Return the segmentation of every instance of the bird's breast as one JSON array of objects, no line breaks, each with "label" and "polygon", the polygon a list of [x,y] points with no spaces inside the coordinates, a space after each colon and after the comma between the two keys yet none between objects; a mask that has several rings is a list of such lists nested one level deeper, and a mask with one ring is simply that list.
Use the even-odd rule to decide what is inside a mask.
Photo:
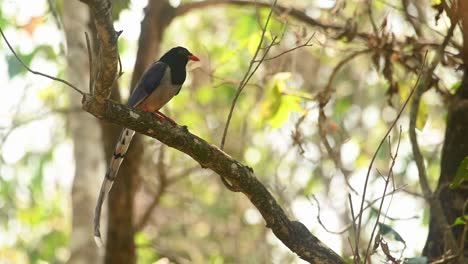
[{"label": "bird's breast", "polygon": [[166,104],[178,93],[181,88],[181,85],[176,85],[172,83],[170,69],[168,66],[158,87],[144,100],[143,105],[147,107],[150,110],[154,111],[158,110]]}]

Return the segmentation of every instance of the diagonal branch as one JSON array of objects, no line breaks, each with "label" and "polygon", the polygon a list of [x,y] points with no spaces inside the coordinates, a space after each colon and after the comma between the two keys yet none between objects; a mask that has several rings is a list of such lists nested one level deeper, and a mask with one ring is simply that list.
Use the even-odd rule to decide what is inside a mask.
[{"label": "diagonal branch", "polygon": [[220,149],[188,131],[186,127],[179,126],[175,127],[155,119],[153,114],[133,109],[107,99],[102,108],[96,98],[86,95],[83,101],[83,109],[99,118],[127,127],[138,132],[157,139],[163,143],[180,151],[190,156],[204,168],[208,168],[225,178],[249,198],[249,199],[262,215],[266,222],[266,226],[272,229],[273,233],[291,250],[307,261],[314,263],[344,263],[343,259],[312,235],[302,223],[290,220],[271,194],[256,177],[251,169],[231,157]]}]

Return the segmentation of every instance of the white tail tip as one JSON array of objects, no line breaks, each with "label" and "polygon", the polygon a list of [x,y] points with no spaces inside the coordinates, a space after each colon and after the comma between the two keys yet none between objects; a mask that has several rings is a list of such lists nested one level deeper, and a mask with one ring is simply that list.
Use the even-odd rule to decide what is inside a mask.
[{"label": "white tail tip", "polygon": [[95,236],[94,235],[94,239],[96,244],[99,248],[103,247],[103,245],[104,245],[102,240],[101,237]]}]

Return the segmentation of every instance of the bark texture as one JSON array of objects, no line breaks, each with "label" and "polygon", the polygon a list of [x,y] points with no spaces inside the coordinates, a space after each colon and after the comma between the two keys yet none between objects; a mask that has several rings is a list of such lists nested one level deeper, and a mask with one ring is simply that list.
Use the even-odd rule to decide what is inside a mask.
[{"label": "bark texture", "polygon": [[[449,184],[455,179],[456,172],[463,159],[468,156],[468,2],[463,0],[458,0],[457,9],[448,12],[452,19],[452,23],[456,22],[460,19],[461,30],[463,34],[463,46],[461,52],[461,56],[464,63],[464,75],[460,86],[456,93],[450,100],[448,107],[447,123],[444,142],[441,159],[441,173],[435,193],[442,205],[447,221],[451,224],[467,210],[465,207],[468,199],[468,182],[465,181],[459,188],[453,190],[449,188]],[[461,263],[468,258],[468,244],[465,240],[463,248],[461,248],[461,242],[466,239],[467,234],[464,233],[463,226],[459,225],[451,228],[451,230],[444,230],[434,223],[434,211],[431,211],[429,232],[423,254],[431,259],[440,259],[446,253],[446,244],[443,239],[445,232],[452,232],[460,247],[458,252],[448,252],[449,254],[460,255],[453,263]]]},{"label": "bark texture", "polygon": [[[83,112],[71,111],[68,118],[74,146],[75,168],[75,175],[72,188],[72,230],[70,240],[70,249],[71,255],[68,263],[75,264],[98,263],[102,254],[96,246],[92,234],[92,222],[94,211],[91,205],[95,203],[99,189],[101,176],[104,172],[103,153],[100,147],[102,145],[99,121]],[[89,22],[89,10],[87,6],[76,1],[64,1],[63,20],[67,43],[67,77],[73,84],[87,84],[89,77],[89,66],[84,33],[89,30],[86,26]],[[81,103],[74,92],[70,91],[70,107],[74,109],[79,108]]]},{"label": "bark texture", "polygon": [[[438,184],[435,193],[438,197],[444,210],[445,216],[450,224],[454,222],[456,218],[462,216],[464,204],[468,196],[468,184],[466,181],[458,188],[454,190],[449,188],[449,184],[454,180],[457,169],[461,162],[468,154],[468,69],[465,69],[464,77],[461,86],[453,98],[448,111],[447,124],[444,143],[441,160],[441,172]],[[442,239],[446,230],[441,230],[435,223],[433,213],[431,210],[430,226],[429,233],[423,253],[423,254],[431,259],[438,259],[446,252],[445,248],[445,244]],[[463,236],[467,236],[463,232],[463,225],[458,225],[451,229],[459,244]],[[463,253],[468,258],[468,243],[465,242]]]}]

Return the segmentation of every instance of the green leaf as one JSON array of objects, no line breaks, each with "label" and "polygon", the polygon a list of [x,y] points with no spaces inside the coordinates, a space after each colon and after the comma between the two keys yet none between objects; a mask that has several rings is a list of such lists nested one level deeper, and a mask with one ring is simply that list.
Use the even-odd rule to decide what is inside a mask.
[{"label": "green leaf", "polygon": [[403,243],[404,245],[405,243],[405,242],[401,236],[390,226],[382,223],[379,223],[379,232],[383,235],[390,234],[388,235],[393,235],[393,238],[398,241]]},{"label": "green leaf", "polygon": [[459,81],[457,82],[450,87],[450,90],[454,92],[455,92],[459,89],[461,85],[461,81]]},{"label": "green leaf", "polygon": [[260,107],[261,120],[261,124],[269,123],[273,128],[277,128],[282,126],[288,119],[291,112],[301,110],[298,98],[290,96],[284,96],[283,93],[286,87],[286,81],[291,77],[290,73],[283,72],[275,75],[266,87],[268,91],[265,99],[262,103]]},{"label": "green leaf", "polygon": [[463,225],[467,224],[466,223],[466,220],[464,219],[468,219],[468,214],[467,214],[463,217],[461,216],[456,218],[452,226]]},{"label": "green leaf", "polygon": [[[52,47],[48,45],[40,45],[36,47],[31,53],[27,54],[23,54],[17,50],[17,54],[26,65],[30,65],[33,58],[39,53],[43,53],[46,59],[52,60],[56,58],[56,54]],[[28,71],[19,61],[14,55],[7,55],[8,73],[10,78],[12,78],[19,74],[22,74]]]},{"label": "green leaf", "polygon": [[416,124],[416,128],[420,130],[422,130],[424,127],[427,121],[428,117],[428,109],[426,104],[423,99],[421,99],[418,114]]},{"label": "green leaf", "polygon": [[468,181],[468,156],[464,158],[464,159],[459,166],[456,172],[455,178],[451,184],[450,183],[450,188],[453,189],[455,189],[459,187],[464,181]]},{"label": "green leaf", "polygon": [[12,78],[19,74],[26,72],[26,70],[17,59],[15,56],[11,55],[7,55],[8,72],[9,78]]}]

